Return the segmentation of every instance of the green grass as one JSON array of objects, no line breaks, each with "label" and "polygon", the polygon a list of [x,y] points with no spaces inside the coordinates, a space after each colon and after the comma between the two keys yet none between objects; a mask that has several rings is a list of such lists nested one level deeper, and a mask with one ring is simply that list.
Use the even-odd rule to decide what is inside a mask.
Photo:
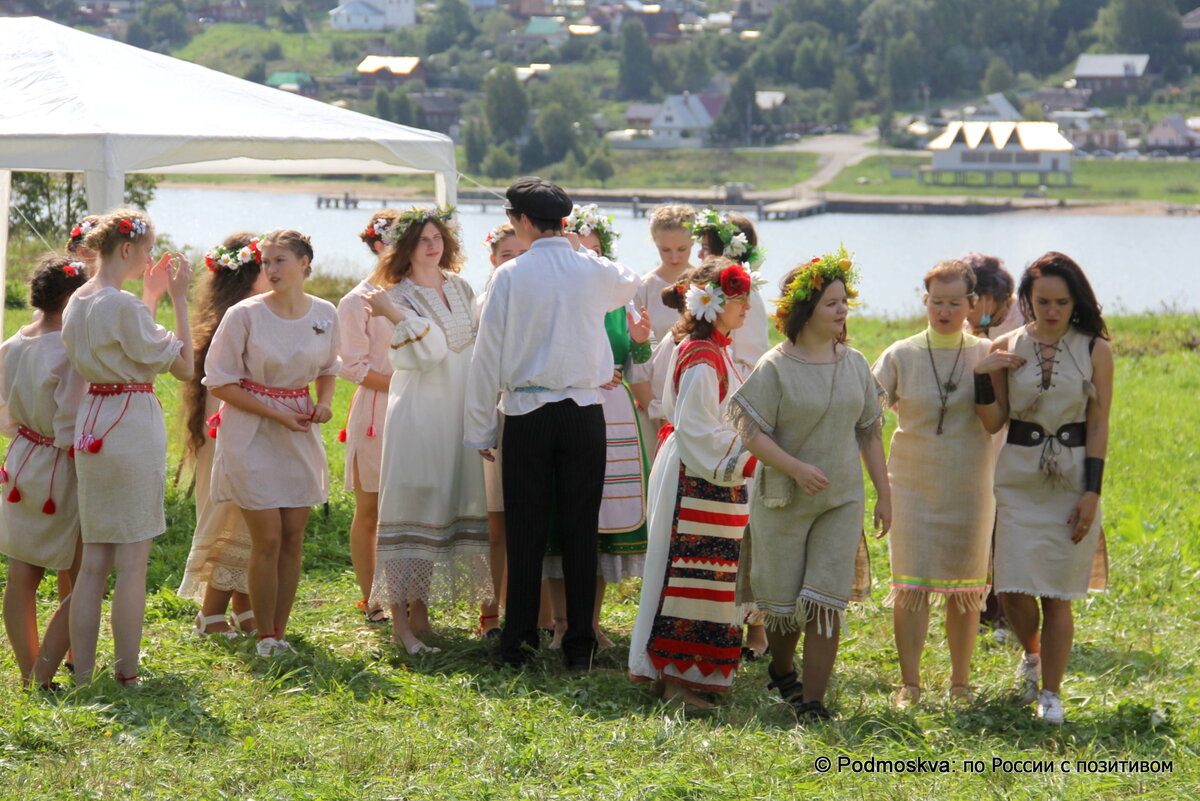
[{"label": "green grass", "polygon": [[[23,799],[402,799],[917,799],[936,798],[1177,799],[1195,796],[1200,704],[1200,551],[1200,421],[1183,410],[1200,392],[1200,317],[1146,315],[1112,319],[1117,354],[1116,393],[1104,504],[1112,567],[1111,591],[1076,604],[1077,636],[1064,688],[1070,725],[1046,728],[1011,700],[1016,649],[981,637],[972,670],[980,698],[963,710],[944,705],[949,667],[944,641],[935,623],[923,666],[928,703],[914,713],[895,713],[887,701],[898,674],[888,611],[880,606],[886,582],[886,547],[872,540],[874,599],[850,615],[829,700],[841,717],[831,724],[796,729],[793,715],[765,690],[765,664],[746,666],[715,713],[693,720],[660,708],[623,673],[637,601],[636,582],[610,588],[603,618],[618,647],[600,657],[601,671],[572,679],[550,653],[521,675],[492,666],[490,649],[471,634],[475,613],[465,608],[432,610],[441,655],[410,657],[389,646],[386,633],[362,624],[345,541],[352,503],[341,487],[343,449],[331,424],[324,431],[334,486],[329,515],[313,510],[292,634],[300,654],[264,664],[250,656],[248,643],[232,646],[186,636],[196,607],[175,597],[193,526],[192,504],[179,487],[168,491],[168,530],[156,543],[151,561],[142,689],[122,690],[103,677],[91,688],[50,697],[20,689],[10,651],[0,650],[0,797]],[[813,771],[817,757],[949,760],[956,773],[916,775]],[[1060,760],[1171,759],[1173,774],[1126,773],[1062,775]],[[872,360],[887,343],[917,330],[918,321],[852,320],[855,345]],[[1023,775],[991,769],[992,759],[1054,760],[1054,774]],[[178,404],[174,381],[159,380],[171,431]],[[340,382],[334,421],[343,419],[350,392]],[[985,760],[983,773],[963,773],[963,759]],[[102,632],[100,668],[112,658],[106,631]],[[29,313],[9,312],[5,326],[10,333]],[[44,583],[43,614],[51,611],[50,582]],[[169,462],[179,458],[176,432]]]},{"label": "green grass", "polygon": [[[382,52],[381,48],[386,46],[386,35],[381,33],[332,32],[328,29],[318,29],[311,33],[290,33],[247,24],[219,23],[207,26],[185,46],[171,55],[241,77],[255,62],[266,61],[267,75],[277,71],[301,71],[317,76],[327,76],[354,69],[367,52]],[[278,59],[265,60],[263,52],[277,44],[280,50]],[[340,60],[335,58],[333,47],[335,41],[347,43],[341,49],[344,57]]]},{"label": "green grass", "polygon": [[[1080,200],[1152,200],[1186,204],[1200,204],[1200,162],[1076,160],[1074,164],[1074,187],[1048,186],[1048,197]],[[871,156],[859,164],[846,169],[823,189],[828,192],[876,195],[1019,197],[1032,188],[1029,175],[1022,178],[1026,185],[1015,188],[983,186],[980,176],[972,176],[972,185],[962,186],[917,184],[916,178],[890,178],[892,168],[917,168],[930,163],[927,156]],[[1006,176],[996,179],[1006,181]]]},{"label": "green grass", "polygon": [[[613,150],[613,163],[617,173],[606,184],[610,187],[665,189],[675,188],[704,189],[726,182],[747,181],[761,190],[786,188],[805,180],[816,171],[817,156],[811,153],[793,152],[774,152],[759,150],[721,150],[717,149],[695,150],[682,149],[663,151]],[[573,186],[598,186],[597,181],[571,180]]]}]

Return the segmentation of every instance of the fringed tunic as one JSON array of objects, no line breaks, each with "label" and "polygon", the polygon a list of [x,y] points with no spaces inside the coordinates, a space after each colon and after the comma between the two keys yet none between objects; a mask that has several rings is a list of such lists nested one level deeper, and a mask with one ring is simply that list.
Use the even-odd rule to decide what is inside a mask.
[{"label": "fringed tunic", "polygon": [[75,465],[69,453],[74,437],[76,415],[86,384],[68,361],[60,332],[49,332],[30,337],[19,332],[0,345],[0,431],[12,438],[0,477],[0,553],[30,565],[59,570],[71,567],[80,533]]},{"label": "fringed tunic", "polygon": [[702,691],[728,691],[739,661],[742,637],[743,609],[734,601],[742,538],[748,518],[745,474],[754,461],[725,415],[729,398],[740,384],[740,377],[727,352],[728,339],[715,332],[710,340],[686,340],[674,351],[670,381],[664,391],[664,411],[674,429],[665,440],[650,476],[649,544],[639,610],[631,642],[628,672],[634,680],[664,679]]},{"label": "fringed tunic", "polygon": [[739,586],[739,600],[753,603],[763,615],[765,626],[780,631],[797,630],[817,615],[820,632],[830,636],[834,619],[841,621],[849,602],[861,599],[870,583],[863,546],[864,491],[858,444],[867,436],[877,436],[882,419],[879,389],[861,352],[840,346],[833,363],[810,363],[784,352],[782,344],[769,351],[734,396],[729,410],[734,424],[747,440],[761,430],[791,456],[821,469],[830,484],[814,497],[803,492],[789,475],[761,463],[756,471],[750,509],[749,571]]},{"label": "fringed tunic", "polygon": [[436,288],[419,286],[407,278],[389,292],[407,316],[393,327],[389,357],[394,370],[388,396],[382,466],[376,566],[371,602],[385,607],[420,600],[483,600],[492,596],[488,562],[487,515],[482,460],[476,451],[463,445],[465,389],[477,328],[473,291],[457,274],[445,272],[444,302]]},{"label": "fringed tunic", "polygon": [[[893,502],[893,522],[888,538],[892,584],[884,605],[918,608],[935,598],[955,598],[963,610],[982,610],[987,595],[991,536],[995,510],[992,492],[993,466],[991,439],[975,412],[973,374],[975,364],[987,355],[991,341],[957,333],[945,338],[923,332],[893,344],[885,350],[871,369],[885,394],[887,407],[897,407],[898,425],[891,442],[887,467]],[[941,397],[936,386],[949,383],[945,416],[940,421]]]},{"label": "fringed tunic", "polygon": [[1054,359],[1048,386],[1044,385],[1037,355],[1038,342],[1024,328],[1014,335],[1010,350],[1026,360],[1023,366],[1007,373],[1010,419],[1035,424],[1051,436],[1040,435],[1035,446],[1008,442],[1000,452],[995,479],[997,514],[994,566],[996,592],[1065,599],[1085,598],[1090,587],[1097,588],[1093,573],[1104,572],[1103,560],[1097,558],[1101,527],[1099,510],[1086,536],[1078,543],[1072,542],[1073,527],[1066,522],[1084,492],[1085,446],[1069,447],[1057,435],[1064,425],[1086,422],[1092,373],[1089,336],[1072,327],[1062,339]]}]

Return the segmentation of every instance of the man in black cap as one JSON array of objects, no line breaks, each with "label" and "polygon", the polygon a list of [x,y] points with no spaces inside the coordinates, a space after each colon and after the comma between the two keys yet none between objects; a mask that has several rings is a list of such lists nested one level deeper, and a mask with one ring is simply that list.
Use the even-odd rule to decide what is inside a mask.
[{"label": "man in black cap", "polygon": [[603,323],[604,314],[631,301],[640,282],[636,273],[579,247],[577,237],[563,234],[562,219],[572,211],[572,201],[560,187],[536,177],[523,177],[508,187],[506,210],[519,239],[528,251],[496,268],[483,307],[467,385],[464,443],[492,461],[499,427],[498,412],[504,416],[502,477],[507,528],[508,583],[505,624],[501,638],[501,658],[511,664],[524,664],[538,646],[537,621],[544,555],[552,517],[561,540],[568,626],[561,644],[570,669],[588,669],[596,643],[592,625],[597,564],[597,529],[606,463],[606,431],[599,388],[613,380],[612,353]]}]

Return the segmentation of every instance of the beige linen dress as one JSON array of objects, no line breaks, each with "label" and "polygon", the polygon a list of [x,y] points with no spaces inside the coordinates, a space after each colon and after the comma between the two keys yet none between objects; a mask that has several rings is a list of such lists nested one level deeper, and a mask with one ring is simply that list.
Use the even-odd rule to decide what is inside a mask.
[{"label": "beige linen dress", "polygon": [[[210,389],[246,380],[269,388],[306,390],[301,398],[277,398],[255,393],[255,398],[277,409],[309,413],[315,408],[306,388],[320,376],[336,376],[338,368],[338,332],[335,307],[327,301],[309,295],[310,307],[305,315],[292,321],[279,316],[266,304],[266,295],[258,295],[235,304],[226,313],[213,337],[205,364],[204,385]],[[232,502],[242,509],[303,508],[322,503],[328,498],[328,469],[319,425],[312,425],[307,432],[293,432],[280,423],[226,404],[222,410],[213,465],[212,502]]]},{"label": "beige linen dress", "polygon": [[940,380],[955,385],[948,395],[942,435],[937,434],[941,401],[930,357],[929,341],[924,332],[891,344],[874,364],[873,373],[885,393],[886,407],[898,407],[898,426],[891,440],[888,467],[893,506],[893,522],[888,539],[891,568],[891,588],[884,604],[915,608],[938,596],[957,598],[962,609],[982,609],[988,590],[988,573],[994,510],[992,441],[975,412],[973,374],[975,364],[987,355],[991,341],[963,334],[961,356],[958,347],[931,350]]},{"label": "beige linen dress", "polygon": [[387,358],[393,328],[385,318],[370,316],[364,295],[376,288],[366,281],[362,281],[343,297],[337,306],[341,364],[340,377],[358,386],[353,397],[345,427],[346,436],[345,487],[349,490],[360,489],[366,492],[379,492],[387,394],[360,386],[370,370],[389,376],[394,372]]},{"label": "beige linen dress", "polygon": [[[132,543],[151,538],[165,531],[164,500],[166,468],[166,430],[161,405],[152,393],[135,392],[112,395],[88,395],[81,403],[76,420],[76,437],[90,434],[104,441],[97,454],[76,449],[75,465],[78,478],[80,515],[83,543]],[[148,307],[134,295],[113,287],[98,287],[91,291],[86,286],[71,296],[63,312],[62,337],[68,358],[84,380],[93,383],[151,383],[158,374],[168,372],[184,345],[172,332],[155,323]]]},{"label": "beige linen dress", "polygon": [[370,603],[386,607],[418,600],[483,600],[493,596],[488,562],[487,511],[482,460],[476,451],[463,445],[465,393],[477,328],[473,291],[463,278],[444,271],[444,302],[436,288],[420,286],[406,278],[391,291],[407,316],[393,327],[389,355],[394,371],[388,397],[381,479],[376,570]]},{"label": "beige linen dress", "polygon": [[[30,337],[19,332],[0,345],[0,430],[12,439],[4,465],[5,479],[0,490],[0,553],[30,565],[59,570],[71,567],[80,531],[75,465],[67,453],[74,440],[75,419],[86,385],[68,361],[60,332],[49,332]],[[18,433],[21,427],[54,443],[41,445]],[[45,514],[49,499],[53,499],[53,514]],[[20,500],[12,500],[15,487]]]},{"label": "beige linen dress", "polygon": [[[1066,522],[1083,493],[1085,447],[1064,447],[1054,436],[1044,436],[1039,445],[1029,446],[1007,443],[1000,452],[995,479],[997,514],[994,562],[994,579],[996,593],[1019,593],[1062,600],[1086,597],[1100,538],[1101,518],[1099,511],[1087,535],[1078,543],[1072,542],[1072,527]],[[1023,327],[1012,341],[1011,351],[1027,360],[1023,366],[1007,373],[1010,418],[1037,424],[1052,435],[1065,424],[1085,422],[1092,374],[1089,336],[1073,328],[1061,339],[1048,386],[1044,386],[1036,352],[1038,344]]]},{"label": "beige linen dress", "polygon": [[830,484],[814,497],[804,493],[788,475],[759,462],[750,496],[749,580],[739,582],[739,601],[752,602],[764,615],[765,625],[776,630],[795,630],[817,615],[820,632],[831,632],[834,617],[841,621],[849,601],[858,600],[864,579],[860,549],[863,539],[864,491],[859,455],[859,439],[875,435],[882,421],[879,388],[862,353],[839,344],[836,362],[808,363],[785,352],[781,344],[769,350],[733,397],[729,415],[746,440],[760,430],[795,458],[820,468]]},{"label": "beige linen dress", "polygon": [[[177,595],[201,603],[209,585],[218,590],[248,593],[248,571],[251,542],[244,518],[236,504],[228,502],[216,503],[211,498],[212,465],[216,446],[214,439],[207,438],[195,456],[194,472],[195,478],[194,493],[196,512],[196,524],[191,548]],[[222,404],[210,394],[206,394],[206,418],[218,412]]]}]

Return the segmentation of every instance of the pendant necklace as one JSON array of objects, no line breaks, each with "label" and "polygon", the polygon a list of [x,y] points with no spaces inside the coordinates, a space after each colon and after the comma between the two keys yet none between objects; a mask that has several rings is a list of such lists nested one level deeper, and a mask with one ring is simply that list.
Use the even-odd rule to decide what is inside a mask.
[{"label": "pendant necklace", "polygon": [[944,419],[948,409],[948,396],[958,388],[955,380],[955,376],[961,357],[965,339],[965,335],[960,335],[960,340],[957,352],[947,380],[943,383],[938,373],[929,334],[927,329],[925,335],[930,362],[940,403],[936,434],[940,436],[944,430]]}]

